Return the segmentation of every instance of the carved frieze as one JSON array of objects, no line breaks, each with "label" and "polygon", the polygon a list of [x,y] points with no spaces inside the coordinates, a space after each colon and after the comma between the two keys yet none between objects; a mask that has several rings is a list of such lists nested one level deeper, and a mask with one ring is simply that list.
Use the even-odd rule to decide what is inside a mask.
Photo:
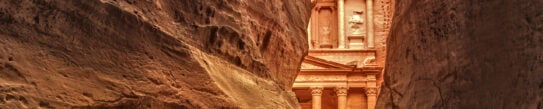
[{"label": "carved frieze", "polygon": [[302,81],[307,82],[314,81],[312,82],[329,81],[347,81],[347,77],[344,75],[300,75],[294,80],[296,81],[300,81],[300,82]]},{"label": "carved frieze", "polygon": [[349,76],[348,79],[349,82],[356,82],[367,81],[367,78],[364,76]]}]

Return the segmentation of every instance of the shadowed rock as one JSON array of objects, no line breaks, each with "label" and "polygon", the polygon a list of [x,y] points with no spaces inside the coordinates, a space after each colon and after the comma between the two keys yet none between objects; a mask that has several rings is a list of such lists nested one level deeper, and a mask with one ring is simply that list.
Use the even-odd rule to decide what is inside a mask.
[{"label": "shadowed rock", "polygon": [[396,0],[396,9],[391,34],[388,40],[385,79],[378,101],[377,109],[437,109],[441,108],[450,109],[531,109],[542,108],[543,89],[543,7],[543,2],[539,0],[524,0],[520,1],[508,0],[495,0],[489,1],[467,0]]}]

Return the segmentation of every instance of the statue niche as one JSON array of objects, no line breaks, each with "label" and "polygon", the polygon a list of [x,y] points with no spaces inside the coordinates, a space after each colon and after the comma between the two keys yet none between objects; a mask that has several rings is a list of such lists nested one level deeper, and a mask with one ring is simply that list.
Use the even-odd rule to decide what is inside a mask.
[{"label": "statue niche", "polygon": [[363,25],[363,20],[361,16],[363,13],[363,11],[354,11],[354,13],[351,17],[349,21],[349,22],[351,29],[351,35],[362,35],[362,31],[361,29]]},{"label": "statue niche", "polygon": [[354,12],[353,14],[348,21],[350,29],[350,34],[351,35],[347,36],[348,42],[348,48],[353,49],[363,49],[364,47],[365,36],[363,31],[362,29],[364,25],[364,20],[362,16],[363,15],[363,11],[352,11]]},{"label": "statue niche", "polygon": [[330,36],[330,29],[329,25],[325,25],[327,26],[324,26],[320,29],[322,29],[320,33],[321,33],[321,37],[322,39],[320,41],[321,49],[323,45],[331,45]]},{"label": "statue niche", "polygon": [[335,28],[337,27],[335,22],[337,17],[334,12],[334,8],[329,6],[325,6],[321,7],[317,8],[318,15],[317,13],[318,18],[317,31],[318,31],[317,36],[317,40],[315,45],[319,48],[333,49],[336,45],[337,47],[337,37],[335,33],[336,32],[337,32]]}]

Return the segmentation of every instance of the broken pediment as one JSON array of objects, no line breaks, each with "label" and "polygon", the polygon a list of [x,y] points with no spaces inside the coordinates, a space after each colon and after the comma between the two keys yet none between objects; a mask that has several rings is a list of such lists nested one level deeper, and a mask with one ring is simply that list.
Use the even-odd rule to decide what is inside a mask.
[{"label": "broken pediment", "polygon": [[[351,65],[347,65],[330,61],[325,60],[317,57],[311,56],[306,56],[302,64],[302,69],[350,69],[354,68],[356,66]],[[304,67],[305,65],[305,68]]]}]

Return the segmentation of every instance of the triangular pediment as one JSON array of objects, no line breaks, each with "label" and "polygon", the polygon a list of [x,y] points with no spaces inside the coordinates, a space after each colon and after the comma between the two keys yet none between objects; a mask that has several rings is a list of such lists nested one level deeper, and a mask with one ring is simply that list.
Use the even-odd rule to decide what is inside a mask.
[{"label": "triangular pediment", "polygon": [[302,69],[349,69],[354,68],[354,66],[342,64],[340,63],[329,61],[317,57],[311,56],[306,56],[302,64]]}]

